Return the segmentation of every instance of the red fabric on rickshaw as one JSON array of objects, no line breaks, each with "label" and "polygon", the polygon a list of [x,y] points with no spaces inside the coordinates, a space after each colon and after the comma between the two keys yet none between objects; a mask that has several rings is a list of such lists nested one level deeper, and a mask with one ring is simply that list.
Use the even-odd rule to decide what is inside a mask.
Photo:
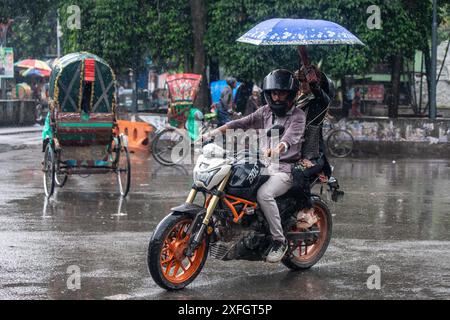
[{"label": "red fabric on rickshaw", "polygon": [[184,102],[193,102],[195,99],[198,92],[202,76],[197,74],[184,73],[182,74],[175,74],[167,76],[166,82],[168,86],[169,98],[171,103]]},{"label": "red fabric on rickshaw", "polygon": [[55,135],[61,146],[81,146],[108,145],[112,140],[112,128],[114,121],[114,114],[110,113],[107,114],[103,113],[91,113],[88,119],[83,118],[80,113],[58,113],[56,116],[56,130]]}]

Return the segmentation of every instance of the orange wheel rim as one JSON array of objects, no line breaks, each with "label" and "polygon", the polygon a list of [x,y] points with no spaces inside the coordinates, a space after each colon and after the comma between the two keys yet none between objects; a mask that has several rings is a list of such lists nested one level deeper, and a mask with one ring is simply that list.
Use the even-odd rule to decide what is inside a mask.
[{"label": "orange wheel rim", "polygon": [[179,221],[170,231],[164,241],[160,256],[160,265],[162,274],[164,278],[172,283],[181,283],[186,281],[194,275],[200,266],[202,262],[206,249],[206,241],[204,240],[194,253],[192,257],[185,257],[185,251],[187,248],[189,238],[186,234],[192,221],[191,219],[184,219],[186,220]]},{"label": "orange wheel rim", "polygon": [[[327,218],[325,211],[319,206],[315,206],[314,211],[318,218],[318,222],[312,226],[320,232],[317,240],[312,244],[308,245],[302,240],[297,247],[293,251],[291,255],[296,260],[303,263],[307,263],[313,260],[320,251],[324,243],[327,236],[328,231]],[[298,230],[296,226],[291,230],[296,232],[304,230]],[[293,245],[293,243],[290,244]]]}]

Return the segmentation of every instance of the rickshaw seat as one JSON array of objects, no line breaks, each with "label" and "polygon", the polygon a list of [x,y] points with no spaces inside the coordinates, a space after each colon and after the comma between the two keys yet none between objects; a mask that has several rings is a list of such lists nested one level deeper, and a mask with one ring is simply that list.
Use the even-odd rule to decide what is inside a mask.
[{"label": "rickshaw seat", "polygon": [[115,120],[115,117],[113,113],[91,113],[89,114],[77,112],[60,112],[56,114],[55,120],[56,130],[55,134],[61,146],[81,146],[104,145],[110,144],[112,140],[112,131]]}]

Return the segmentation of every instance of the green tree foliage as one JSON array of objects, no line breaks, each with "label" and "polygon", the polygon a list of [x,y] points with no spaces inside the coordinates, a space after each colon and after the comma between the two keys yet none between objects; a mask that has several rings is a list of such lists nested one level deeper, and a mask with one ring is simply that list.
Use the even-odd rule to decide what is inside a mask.
[{"label": "green tree foliage", "polygon": [[218,57],[221,65],[225,67],[226,72],[247,80],[260,80],[272,69],[276,67],[292,69],[296,65],[298,60],[296,52],[293,48],[283,47],[263,46],[259,47],[247,44],[237,43],[236,39],[261,21],[277,16],[273,10],[275,1],[249,1],[227,0],[219,0],[217,1],[211,1],[208,8],[209,20],[206,44],[209,54]]},{"label": "green tree foliage", "polygon": [[0,10],[0,23],[6,23],[10,18],[14,20],[7,34],[7,41],[6,45],[14,48],[15,58],[17,60],[28,58],[40,58],[55,51],[56,39],[56,13],[57,1],[43,0],[38,0],[34,1],[28,0],[23,1],[7,0],[2,0]]},{"label": "green tree foliage", "polygon": [[193,40],[189,1],[168,0],[153,0],[149,2],[146,20],[146,30],[148,34],[148,42],[149,52],[152,58],[157,64],[174,68],[183,67],[187,69],[192,68],[193,46]]},{"label": "green tree foliage", "polygon": [[64,0],[59,9],[63,34],[63,44],[65,53],[77,51],[88,51],[98,55],[106,59],[114,69],[124,73],[126,68],[130,67],[137,71],[141,70],[144,65],[145,57],[149,50],[147,24],[148,1],[140,0],[78,0],[76,5],[81,9],[81,29],[73,28],[69,29],[67,22],[73,14],[68,8],[74,3],[70,0]]},{"label": "green tree foliage", "polygon": [[9,19],[14,19],[20,17],[27,17],[31,23],[35,25],[41,21],[42,15],[51,10],[58,4],[58,1],[52,0],[24,0],[20,1],[14,0],[2,0],[0,3],[0,23],[3,23]]},{"label": "green tree foliage", "polygon": [[[298,64],[295,48],[275,47],[256,47],[251,45],[238,43],[234,40],[261,21],[275,17],[294,18],[323,19],[335,22],[345,27],[360,38],[367,45],[363,47],[350,47],[347,52],[346,46],[317,46],[309,48],[309,53],[312,60],[316,62],[323,60],[323,68],[337,78],[345,74],[367,72],[376,63],[388,60],[392,56],[400,52],[409,58],[413,55],[415,49],[419,48],[422,41],[429,39],[426,34],[421,34],[420,30],[427,31],[423,26],[430,24],[426,16],[430,11],[429,1],[412,1],[416,9],[412,9],[410,1],[392,0],[387,1],[361,0],[352,0],[334,1],[324,0],[278,1],[269,0],[261,1],[220,0],[212,2],[209,9],[210,17],[207,46],[210,54],[217,55],[229,73],[249,78],[258,79],[269,70],[274,67],[293,67]],[[370,14],[366,12],[370,5],[377,5],[381,8],[382,29],[369,29],[366,24]]]},{"label": "green tree foliage", "polygon": [[42,58],[47,55],[53,55],[56,51],[56,11],[49,11],[42,15],[40,22],[36,24],[32,23],[29,18],[25,17],[21,19],[16,19],[8,35],[7,45],[13,47],[14,49],[15,60],[20,60],[28,58]]}]

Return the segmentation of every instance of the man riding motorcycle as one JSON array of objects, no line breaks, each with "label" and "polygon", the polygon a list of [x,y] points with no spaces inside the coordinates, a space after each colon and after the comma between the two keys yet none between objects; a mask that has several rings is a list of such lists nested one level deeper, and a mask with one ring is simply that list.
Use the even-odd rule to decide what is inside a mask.
[{"label": "man riding motorcycle", "polygon": [[227,129],[267,129],[277,125],[282,125],[285,129],[281,135],[279,144],[275,146],[270,146],[270,138],[267,145],[262,147],[266,157],[279,157],[278,166],[270,165],[268,169],[270,177],[259,189],[257,193],[257,201],[263,212],[268,222],[273,243],[265,261],[275,263],[282,259],[288,248],[281,223],[279,211],[275,199],[288,191],[292,185],[292,169],[294,165],[301,157],[302,138],[305,127],[305,113],[299,108],[294,108],[294,101],[299,88],[299,83],[294,74],[287,70],[278,69],[269,73],[265,78],[263,84],[263,92],[268,103],[253,113],[243,118],[229,122],[203,138],[208,139],[211,135],[224,134]]}]

